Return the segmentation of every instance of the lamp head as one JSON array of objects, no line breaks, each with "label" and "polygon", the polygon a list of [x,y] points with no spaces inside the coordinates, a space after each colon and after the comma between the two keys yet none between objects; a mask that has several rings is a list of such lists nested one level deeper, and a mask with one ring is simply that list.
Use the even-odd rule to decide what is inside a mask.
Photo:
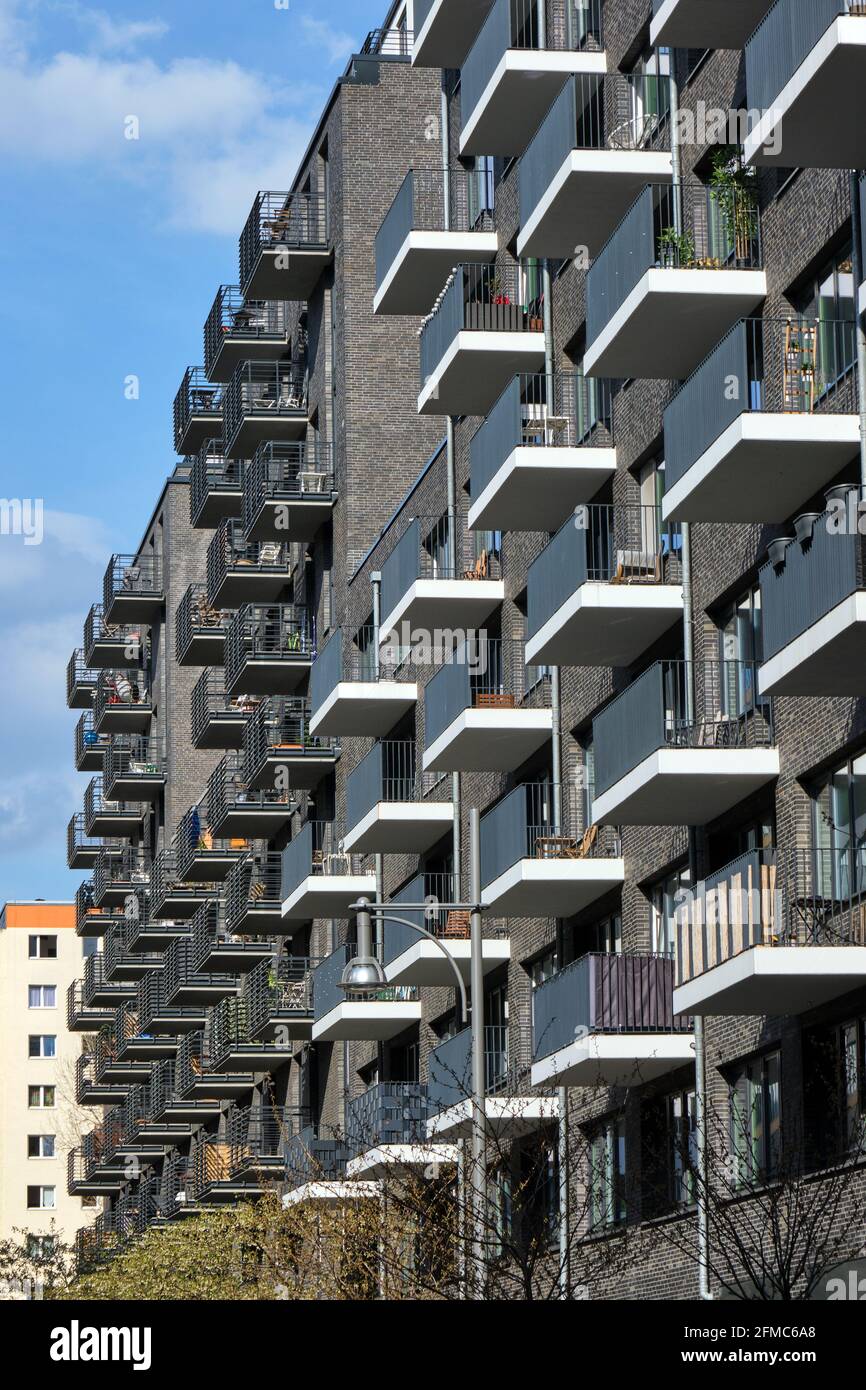
[{"label": "lamp head", "polygon": [[388,985],[384,970],[379,961],[371,955],[359,955],[349,960],[342,973],[340,984],[348,998],[363,999],[371,997]]}]

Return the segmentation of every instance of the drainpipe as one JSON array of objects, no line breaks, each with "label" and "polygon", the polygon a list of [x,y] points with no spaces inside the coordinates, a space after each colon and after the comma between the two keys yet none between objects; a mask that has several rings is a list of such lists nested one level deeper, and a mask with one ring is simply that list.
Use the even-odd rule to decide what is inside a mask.
[{"label": "drainpipe", "polygon": [[[377,681],[380,677],[380,654],[379,650],[381,634],[381,571],[376,571],[371,574],[371,581],[373,612],[373,631],[374,673]],[[376,883],[376,902],[384,902],[383,881],[383,856],[380,852],[374,856],[374,868]],[[376,948],[380,947],[384,928],[381,919],[377,917],[374,921],[375,943]]]},{"label": "drainpipe", "polygon": [[[470,1247],[471,1251],[471,1297],[476,1300],[486,1298],[486,1242],[485,1219],[487,1211],[487,1153],[486,1076],[482,926],[481,912],[474,906],[471,915],[471,962],[470,971],[471,993],[472,1101],[470,1197],[471,1217]],[[480,904],[481,890],[480,847],[480,817],[478,809],[474,807],[469,812],[470,867],[470,900],[472,904]]]},{"label": "drainpipe", "polygon": [[546,0],[537,0],[538,49],[542,50],[546,48]]},{"label": "drainpipe", "polygon": [[441,77],[440,96],[440,141],[441,163],[443,179],[443,228],[446,232],[451,230],[451,201],[450,138],[449,110],[445,71],[443,68]]},{"label": "drainpipe", "polygon": [[859,171],[850,171],[850,193],[853,249],[852,262],[855,302],[855,327],[857,354],[857,375],[860,422],[860,472],[861,496],[866,496],[866,332],[864,328],[864,317],[859,311],[857,300],[859,289],[866,278],[863,261],[864,229],[861,215],[859,181]]}]

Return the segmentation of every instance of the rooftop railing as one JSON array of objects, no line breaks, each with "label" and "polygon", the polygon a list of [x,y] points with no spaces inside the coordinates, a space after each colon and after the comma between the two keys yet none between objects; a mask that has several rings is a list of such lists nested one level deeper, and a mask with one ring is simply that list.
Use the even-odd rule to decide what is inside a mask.
[{"label": "rooftop railing", "polygon": [[420,329],[420,381],[422,389],[433,375],[459,333],[463,331],[506,332],[544,332],[540,306],[524,306],[517,266],[465,263],[455,267],[433,310]]},{"label": "rooftop railing", "polygon": [[240,282],[242,292],[248,284],[262,253],[266,251],[277,251],[281,248],[306,248],[327,250],[330,243],[329,221],[327,199],[324,194],[264,191],[258,193],[240,239]]},{"label": "rooftop railing", "polygon": [[[76,724],[75,733],[75,759],[77,770],[85,770],[86,762],[92,766],[101,766],[103,751],[110,746],[111,738],[109,734],[97,733],[94,728],[94,711],[90,709],[83,712]],[[105,672],[100,672],[98,676],[103,677]]]},{"label": "rooftop railing", "polygon": [[409,170],[376,236],[375,249],[377,290],[381,286],[411,231],[438,231],[461,232],[493,230],[494,184],[492,170],[470,171],[457,168],[447,170]]},{"label": "rooftop railing", "polygon": [[203,367],[188,367],[174,401],[173,413],[174,419],[174,439],[176,451],[181,454],[186,453],[185,442],[186,431],[191,421],[197,417],[212,418],[217,424],[223,408],[223,387],[210,382]]},{"label": "rooftop railing", "polygon": [[496,639],[479,637],[464,644],[456,649],[425,686],[425,739],[428,748],[464,710],[474,708],[516,709],[522,707],[548,707],[550,698],[549,678],[545,668],[527,667],[524,660],[524,643],[517,639]]},{"label": "rooftop railing", "polygon": [[215,368],[222,345],[233,338],[243,341],[253,339],[266,342],[272,340],[276,346],[287,339],[293,305],[284,301],[248,301],[238,286],[221,285],[204,326],[205,370],[209,377]]},{"label": "rooftop railing", "polygon": [[408,61],[411,57],[414,35],[412,31],[399,27],[381,28],[370,31],[366,37],[360,51],[362,56],[367,55],[379,56]]}]

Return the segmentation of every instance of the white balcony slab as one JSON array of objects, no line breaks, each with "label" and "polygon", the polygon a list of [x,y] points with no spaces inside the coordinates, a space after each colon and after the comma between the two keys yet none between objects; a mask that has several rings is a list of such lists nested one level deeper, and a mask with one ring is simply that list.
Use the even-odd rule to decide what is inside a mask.
[{"label": "white balcony slab", "polygon": [[439,68],[460,68],[491,9],[492,0],[434,0],[420,28],[416,25],[412,57],[412,66]]},{"label": "white balcony slab", "polygon": [[847,414],[795,414],[743,412],[668,490],[662,500],[665,521],[752,522],[782,522],[791,517],[804,502],[830,482],[859,450],[859,417]]},{"label": "white balcony slab", "polygon": [[383,680],[379,681],[342,681],[337,684],[317,711],[310,717],[310,731],[313,736],[368,737],[377,738],[386,735],[418,702],[418,686],[416,682]]},{"label": "white balcony slab", "polygon": [[382,620],[380,632],[386,635],[401,627],[404,622],[431,633],[441,629],[465,629],[479,627],[505,599],[505,586],[502,580],[436,578],[431,579],[419,578],[413,582],[400,600]]},{"label": "white balcony slab", "polygon": [[454,807],[452,802],[378,802],[359,823],[347,830],[344,845],[347,852],[374,853],[425,853],[453,827]]},{"label": "white balcony slab", "polygon": [[[559,1103],[557,1097],[527,1095],[523,1096],[489,1096],[485,1103],[485,1117],[488,1128],[498,1139],[516,1139],[535,1131],[544,1125],[554,1122],[559,1118]],[[473,1101],[467,1098],[431,1117],[427,1123],[427,1139],[436,1140],[448,1138],[452,1143],[469,1135],[472,1124]]]},{"label": "white balcony slab", "polygon": [[591,260],[596,257],[647,183],[670,183],[672,179],[672,157],[669,151],[576,149],[569,153],[538,204],[532,211],[518,234],[517,256],[562,259],[575,256],[579,248],[585,248]]},{"label": "white balcony slab", "polygon": [[303,1184],[284,1194],[281,1199],[283,1207],[288,1208],[308,1202],[337,1203],[364,1199],[377,1200],[382,1196],[382,1183],[375,1181],[348,1180],[350,1181],[311,1181]]},{"label": "white balcony slab", "polygon": [[499,331],[475,329],[459,331],[423,387],[418,398],[418,413],[426,415],[486,415],[514,375],[539,371],[544,365],[544,335],[542,331]]},{"label": "white balcony slab", "polygon": [[653,16],[650,28],[650,45],[659,46],[704,49],[739,49],[743,47],[771,6],[774,0],[666,0]]},{"label": "white balcony slab", "polygon": [[346,1001],[339,1004],[321,1019],[314,1021],[312,1029],[312,1041],[386,1041],[422,1020],[422,1006],[420,1001],[372,1001]]},{"label": "white balcony slab", "polygon": [[523,153],[569,76],[576,74],[603,77],[607,66],[606,52],[524,49],[509,49],[503,55],[473,110],[464,114],[459,146],[461,157],[478,154],[518,156]]},{"label": "white balcony slab", "polygon": [[862,169],[866,163],[866,124],[863,119],[863,85],[866,78],[866,16],[847,15],[836,18],[744,140],[745,163],[790,168],[824,168]]},{"label": "white balcony slab", "polygon": [[527,664],[614,667],[627,667],[676,623],[682,621],[683,606],[682,585],[645,583],[621,584],[588,582],[577,587],[570,597],[526,643],[525,658]]},{"label": "white balcony slab", "polygon": [[[425,987],[454,987],[455,982],[453,969],[440,948],[431,941],[420,938],[384,967],[388,982],[397,985]],[[510,941],[506,938],[485,938],[482,944],[482,971],[486,974],[509,961],[511,957]],[[443,941],[443,945],[455,963],[465,982],[469,984],[471,969],[471,943],[469,939],[448,938]],[[394,910],[399,913],[399,904],[394,904]]]},{"label": "white balcony slab", "polygon": [[857,590],[759,667],[758,678],[761,695],[856,696],[866,694],[866,590]]},{"label": "white balcony slab", "polygon": [[533,1085],[574,1087],[602,1085],[611,1086],[636,1086],[654,1080],[695,1060],[694,1039],[691,1033],[593,1033],[533,1063],[531,1075]]},{"label": "white balcony slab", "polygon": [[406,237],[374,298],[373,310],[375,314],[408,315],[422,315],[429,312],[454,266],[463,263],[488,263],[494,261],[498,250],[498,236],[496,232],[466,231],[413,230]]},{"label": "white balcony slab", "polygon": [[583,365],[587,375],[614,378],[685,380],[738,321],[753,314],[767,296],[767,279],[763,270],[658,268],[648,270],[599,334],[587,347]]},{"label": "white balcony slab", "polygon": [[616,448],[520,446],[513,450],[477,499],[472,501],[468,515],[468,528],[510,531],[557,531],[577,504],[589,502],[616,470]]},{"label": "white balcony slab", "polygon": [[779,776],[780,764],[778,748],[713,749],[667,748],[657,750],[593,801],[592,820],[599,824],[654,825],[701,825],[713,820]]},{"label": "white balcony slab", "polygon": [[373,1147],[348,1162],[346,1170],[347,1178],[371,1181],[384,1179],[396,1169],[415,1168],[435,1170],[437,1176],[440,1168],[458,1163],[459,1146],[451,1144],[406,1143],[402,1144],[385,1144]]},{"label": "white balcony slab", "polygon": [[458,771],[514,771],[550,739],[552,732],[552,714],[549,709],[499,708],[466,708],[433,742],[423,755],[423,770]]},{"label": "white balcony slab", "polygon": [[523,858],[482,889],[482,902],[500,917],[570,917],[624,883],[624,859],[617,857],[600,857],[578,859]]},{"label": "white balcony slab", "polygon": [[374,874],[349,874],[343,875],[311,874],[296,887],[283,902],[282,911],[283,919],[302,921],[319,919],[348,917],[350,905],[360,896],[375,898],[376,883]]},{"label": "white balcony slab", "polygon": [[792,946],[767,944],[751,948],[719,964],[674,989],[674,1011],[693,1015],[772,1016],[800,1013],[832,1001],[866,985],[866,946]]}]

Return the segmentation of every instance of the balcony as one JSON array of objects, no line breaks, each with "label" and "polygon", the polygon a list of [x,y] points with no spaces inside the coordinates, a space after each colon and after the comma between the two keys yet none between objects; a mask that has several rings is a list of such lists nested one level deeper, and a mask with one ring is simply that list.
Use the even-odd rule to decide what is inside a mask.
[{"label": "balcony", "polygon": [[207,555],[208,601],[216,608],[237,608],[246,603],[271,603],[279,599],[290,583],[291,559],[289,546],[276,541],[248,541],[239,522],[230,520],[221,523],[209,544]]},{"label": "balcony", "polygon": [[206,440],[192,460],[190,474],[190,523],[196,529],[211,529],[225,519],[241,517],[244,475],[246,467],[245,461],[224,457],[221,438]]},{"label": "balcony", "polygon": [[538,986],[533,995],[533,1085],[580,1086],[638,1086],[695,1062],[694,1041],[689,1018],[673,1014],[674,961],[665,956],[589,953]]},{"label": "balcony", "polygon": [[272,606],[245,605],[230,622],[226,633],[225,654],[226,692],[233,697],[242,693],[246,696],[292,694],[308,679],[315,649],[315,642],[305,610],[291,603]]},{"label": "balcony", "polygon": [[252,790],[244,778],[242,754],[228,752],[209,778],[207,797],[208,821],[215,839],[273,839],[285,828],[297,806],[285,790]]},{"label": "balcony", "polygon": [[522,641],[478,638],[458,648],[425,686],[425,732],[424,771],[514,771],[551,739],[552,725],[548,679],[526,668]]},{"label": "balcony", "polygon": [[94,728],[93,709],[84,712],[77,722],[75,730],[75,766],[78,771],[96,772],[102,770],[105,750],[110,746],[111,740],[109,734],[98,734]]},{"label": "balcony", "polygon": [[283,1199],[284,1206],[293,1205],[307,1200],[340,1201],[365,1196],[376,1196],[379,1192],[378,1185],[345,1180],[347,1164],[351,1155],[344,1137],[334,1134],[330,1136],[308,1125],[293,1137],[286,1147],[286,1181],[288,1190]]},{"label": "balcony", "polygon": [[226,613],[212,606],[208,598],[206,584],[193,584],[186,590],[176,611],[175,624],[175,658],[178,664],[184,666],[221,666],[224,658],[225,629],[229,617]]},{"label": "balcony", "polygon": [[158,623],[165,601],[161,562],[157,555],[113,555],[105,573],[103,587],[103,616],[106,623]]},{"label": "balcony", "polygon": [[105,670],[100,673],[94,701],[94,728],[97,734],[141,734],[148,732],[153,714],[152,698],[146,675],[140,670]]},{"label": "balcony", "polygon": [[248,301],[237,286],[221,285],[204,326],[204,348],[205,370],[208,380],[227,383],[240,363],[256,360],[271,362],[285,356],[291,347],[290,323],[292,304],[282,301]]},{"label": "balcony", "polygon": [[415,34],[412,59],[413,66],[455,69],[461,67],[476,38],[490,9],[493,0],[414,0],[414,28]]},{"label": "balcony", "polygon": [[[202,905],[191,922],[192,964],[195,971],[224,973],[237,972],[243,974],[255,968],[261,961],[269,960],[273,949],[269,943],[250,941],[236,935],[230,920],[228,907],[214,900]],[[244,870],[251,861],[244,860],[237,872]],[[230,878],[226,896],[230,896],[232,879]],[[275,856],[277,868],[279,864],[279,856]]]},{"label": "balcony", "polygon": [[742,49],[774,0],[653,0],[653,14],[650,31],[650,43],[654,46],[663,46],[671,48],[718,49]]},{"label": "balcony", "polygon": [[149,1078],[152,1062],[162,1057],[174,1055],[175,1045],[173,1039],[139,1038],[137,1015],[128,1003],[116,1009],[113,1022],[102,1029],[96,1038],[94,1058],[94,1075],[97,1083],[114,1082],[129,1085],[140,1084]]},{"label": "balcony", "polygon": [[93,880],[89,879],[81,883],[76,891],[75,897],[76,913],[76,934],[80,937],[101,937],[118,919],[122,920],[124,911],[97,907],[94,900]]},{"label": "balcony", "polygon": [[360,896],[375,897],[375,874],[362,869],[361,857],[346,852],[343,828],[335,822],[307,821],[282,852],[283,930],[290,934],[292,922],[304,922],[320,919],[348,917],[350,905]]},{"label": "balcony", "polygon": [[158,953],[149,954],[131,950],[128,942],[134,933],[137,922],[136,909],[124,906],[123,916],[114,921],[105,935],[101,954],[103,978],[110,983],[122,985],[124,994],[128,994],[128,985],[138,981],[151,970],[159,968],[163,964]]},{"label": "balcony", "polygon": [[94,697],[98,673],[96,669],[89,668],[86,662],[83,649],[75,649],[67,665],[67,706],[71,709],[90,709]]},{"label": "balcony", "polygon": [[828,510],[817,517],[809,513],[797,521],[802,540],[791,538],[782,556],[766,564],[759,573],[763,632],[763,663],[758,671],[761,695],[862,695],[865,689],[864,638],[866,627],[866,574],[864,570],[864,537],[860,532],[863,504],[859,499],[859,490],[855,488],[833,501]]},{"label": "balcony", "polygon": [[756,696],[756,669],[750,662],[694,663],[695,696],[693,709],[685,661],[656,662],[603,709],[593,722],[596,785],[592,809],[593,823],[621,825],[705,825],[777,778],[781,767],[774,741],[771,705]]},{"label": "balcony", "polygon": [[579,8],[549,0],[496,0],[461,68],[461,113],[460,155],[521,155],[570,74],[601,78],[607,66],[602,37],[602,5],[599,0],[589,0]]},{"label": "balcony", "polygon": [[119,849],[111,847],[105,848],[100,852],[96,863],[93,881],[93,902],[98,907],[111,907],[124,906],[128,897],[138,891],[146,890],[149,883],[150,852],[144,846],[125,846]]},{"label": "balcony", "polygon": [[325,194],[268,192],[258,192],[240,240],[240,289],[244,297],[268,300],[308,300],[320,277],[329,264],[332,256],[328,206]]},{"label": "balcony", "polygon": [[747,187],[723,200],[710,189],[697,183],[680,186],[648,184],[588,270],[586,282],[587,305],[585,371],[592,376],[681,380],[687,377],[739,320],[755,312],[767,295],[766,275],[763,271],[758,203],[754,190]]},{"label": "balcony", "polygon": [[[220,1119],[221,1107],[218,1100],[183,1100],[175,1097],[175,1076],[177,1064],[175,1059],[164,1059],[154,1065],[150,1078],[148,1108],[148,1120],[153,1129],[160,1132],[164,1143],[180,1144],[190,1137],[193,1126]],[[167,1158],[162,1170],[164,1174],[171,1161]]]},{"label": "balcony", "polygon": [[[230,932],[274,935],[282,933],[282,862],[280,852],[257,850],[242,859],[233,869],[227,881],[225,899],[226,926]],[[248,949],[261,950],[259,943],[248,943]]]},{"label": "balcony", "polygon": [[67,829],[67,865],[70,870],[89,869],[93,867],[102,848],[102,841],[98,838],[87,836],[84,827],[84,817],[82,812],[74,814],[70,820]]},{"label": "balcony", "polygon": [[524,307],[517,268],[463,263],[455,267],[420,332],[420,389],[417,412],[432,415],[485,415],[513,375],[538,370],[544,366],[544,335],[540,304]]},{"label": "balcony", "polygon": [[418,1168],[425,1170],[436,1164],[457,1164],[459,1151],[456,1145],[432,1145],[426,1139],[429,1106],[426,1086],[418,1083],[390,1082],[377,1084],[348,1102],[346,1112],[346,1142],[355,1156],[347,1163],[346,1177],[374,1180],[386,1177],[393,1169]]},{"label": "balcony", "polygon": [[[113,1023],[115,1010],[123,1003],[134,1000],[136,992],[135,982],[111,979],[107,968],[108,958],[101,953],[96,953],[85,958],[83,979],[80,983],[81,991],[81,1005],[88,1010],[102,1010],[104,1015],[102,1021]],[[121,916],[115,920],[114,927],[122,931],[125,919]],[[103,1011],[110,1011],[107,1015]]]},{"label": "balcony", "polygon": [[508,531],[555,531],[579,503],[588,502],[616,471],[616,452],[613,441],[611,383],[587,379],[575,372],[551,377],[524,374],[513,378],[470,442],[472,500],[468,517],[469,528]]},{"label": "balcony", "polygon": [[847,995],[866,984],[866,851],[846,845],[837,850],[812,849],[795,851],[790,900],[786,902],[773,856],[756,852],[746,855],[705,880],[678,910],[676,1006],[697,1015],[722,1014],[736,1016],[797,1015]]},{"label": "balcony", "polygon": [[[422,872],[392,896],[390,906],[396,915],[413,922],[439,939],[467,983],[470,979],[471,949],[469,913],[443,908],[438,904],[454,900],[453,875]],[[388,983],[401,986],[454,988],[454,973],[442,949],[410,927],[398,922],[386,921],[384,925],[383,965]],[[485,974],[507,963],[511,959],[510,942],[501,930],[486,929],[482,945],[482,969]],[[402,903],[428,903],[424,911],[406,910]]]},{"label": "balcony", "polygon": [[303,365],[297,362],[268,363],[247,362],[238,366],[230,383],[225,387],[222,429],[226,456],[238,459],[250,459],[259,444],[268,441],[302,440],[307,430],[309,417],[306,374]]},{"label": "balcony", "polygon": [[664,528],[654,505],[580,505],[530,567],[527,579],[527,624],[526,661],[535,664],[612,667],[628,667],[675,625],[682,623],[683,605],[680,558],[681,538],[672,527]]},{"label": "balcony", "polygon": [[282,955],[270,957],[256,965],[246,980],[244,994],[247,1010],[250,1039],[261,1041],[287,1040],[310,1041],[313,1018],[312,989],[314,968],[319,964],[318,960]]},{"label": "balcony", "polygon": [[141,662],[143,649],[141,625],[109,623],[104,619],[102,605],[93,605],[89,611],[84,627],[84,658],[89,668],[107,668],[125,670],[136,666]]},{"label": "balcony", "polygon": [[266,442],[260,445],[245,470],[242,514],[244,533],[251,542],[307,542],[314,539],[321,527],[330,520],[337,497],[333,468],[333,453],[331,444],[316,441],[295,443]]},{"label": "balcony", "polygon": [[382,566],[381,598],[383,616],[380,632],[390,634],[409,633],[418,628],[433,634],[443,629],[479,627],[504,600],[505,592],[498,552],[483,546],[483,538],[467,534],[458,522],[459,534],[452,539],[448,518],[438,515],[413,519]]},{"label": "balcony", "polygon": [[[485,1026],[485,1117],[488,1130],[501,1141],[519,1138],[557,1120],[559,1115],[558,1101],[553,1095],[531,1095],[528,1069],[516,1065],[510,1053],[508,1026]],[[428,1139],[447,1140],[453,1143],[469,1136],[472,1122],[472,1051],[471,1028],[465,1028],[441,1043],[431,1052],[428,1061],[428,1095],[430,1111],[427,1127]]]},{"label": "balcony", "polygon": [[166,950],[160,985],[162,1003],[184,1011],[189,1010],[193,1020],[184,1028],[173,1030],[167,1026],[171,1020],[165,1020],[168,1031],[194,1031],[204,1026],[207,1008],[237,994],[239,987],[239,977],[234,970],[205,971],[198,968],[199,952],[195,947],[194,936],[177,937]]},{"label": "balcony", "polygon": [[191,733],[193,746],[199,749],[238,749],[243,747],[245,731],[258,702],[242,696],[233,697],[227,694],[224,671],[220,668],[204,670],[194,686],[191,699]]},{"label": "balcony", "polygon": [[[67,1158],[67,1189],[71,1196],[112,1196],[118,1192],[127,1180],[126,1166],[122,1157],[112,1158],[115,1146],[113,1140],[114,1133],[119,1135],[119,1119],[114,1121],[107,1117],[105,1122],[95,1130],[82,1136],[81,1146],[69,1150]],[[99,1247],[91,1236],[90,1241],[81,1244],[80,1253],[83,1261],[86,1253],[94,1253]]]},{"label": "balcony", "polygon": [[866,13],[860,0],[777,0],[745,45],[747,107],[758,114],[744,143],[745,162],[794,168],[826,168],[861,169],[866,161],[866,135],[863,128],[860,93],[866,70]]},{"label": "balcony", "polygon": [[[96,1082],[94,1075],[94,1059],[91,1052],[80,1054],[76,1059],[76,1075],[75,1096],[76,1104],[85,1107],[96,1107],[120,1104],[127,1092],[127,1087],[109,1082],[101,1085]],[[82,1029],[86,1032],[95,1032],[104,1021],[104,1017],[100,1017],[99,1023]],[[70,985],[70,994],[74,987]]]},{"label": "balcony", "polygon": [[548,784],[519,785],[481,818],[481,868],[482,902],[500,917],[571,917],[624,883],[624,863],[616,834],[606,828],[599,833],[597,826],[580,828],[570,788],[561,788],[562,806],[558,817],[553,804],[553,788]]},{"label": "balcony", "polygon": [[320,963],[313,972],[313,1013],[312,1042],[354,1041],[386,1041],[422,1020],[422,1007],[418,991],[410,987],[384,986],[375,997],[357,1001],[348,998],[339,983],[346,965],[357,953],[356,946],[346,943]]},{"label": "balcony", "polygon": [[281,1064],[289,1060],[293,1050],[279,1030],[274,1040],[265,1040],[251,1037],[247,1004],[244,998],[232,997],[222,999],[212,1012],[210,1022],[211,1067],[217,1073],[273,1073]]},{"label": "balcony", "polygon": [[356,631],[348,628],[335,630],[317,654],[310,676],[310,732],[316,736],[357,737],[383,737],[416,705],[418,698],[418,683],[408,678],[412,668],[408,663],[395,663],[392,653],[382,651],[377,631],[369,625]]},{"label": "balcony", "polygon": [[258,705],[248,723],[245,735],[244,775],[252,789],[274,789],[279,781],[293,789],[313,790],[334,767],[340,755],[340,747],[333,739],[315,737],[310,731],[309,704],[303,699],[287,697],[274,697]]},{"label": "balcony", "polygon": [[142,830],[146,812],[145,806],[139,802],[114,801],[103,795],[103,777],[97,776],[90,781],[85,791],[84,804],[84,824],[87,835],[92,836],[138,838]]},{"label": "balcony", "polygon": [[377,743],[348,776],[346,787],[346,850],[367,854],[391,852],[423,854],[453,829],[454,807],[450,799],[437,799],[437,779],[431,774],[424,773],[416,766],[415,743],[408,740],[387,740]]},{"label": "balcony", "polygon": [[554,103],[519,164],[520,223],[516,253],[521,257],[546,257],[557,260],[573,257],[578,247],[594,260],[647,182],[663,184],[672,180],[670,143],[668,78],[609,75],[600,79],[583,74],[570,79]]},{"label": "balcony", "polygon": [[208,1029],[188,1034],[180,1040],[177,1051],[175,1071],[175,1097],[180,1102],[234,1099],[251,1091],[255,1088],[256,1076],[252,1071],[218,1073],[213,1065]]},{"label": "balcony", "polygon": [[161,850],[154,859],[151,870],[150,913],[153,918],[185,921],[192,917],[197,910],[215,892],[211,883],[198,883],[181,878],[178,863],[178,852],[176,847]]},{"label": "balcony", "polygon": [[175,451],[179,456],[194,456],[206,441],[220,436],[223,423],[223,388],[210,382],[203,367],[188,367],[185,373],[180,387],[175,397],[173,410]]},{"label": "balcony", "polygon": [[105,794],[115,800],[158,801],[166,785],[166,761],[162,741],[133,734],[121,734],[112,739],[111,745],[104,754],[103,779]]},{"label": "balcony", "polygon": [[282,1106],[261,1105],[255,1108],[233,1109],[227,1114],[223,1133],[202,1135],[193,1150],[193,1170],[187,1191],[194,1202],[219,1203],[253,1199],[262,1195],[269,1182],[281,1184],[285,1173],[285,1147],[297,1126],[297,1112]]},{"label": "balcony", "polygon": [[177,937],[188,935],[190,930],[189,921],[177,921],[154,916],[151,910],[150,894],[139,891],[127,900],[124,942],[125,950],[133,955],[159,953],[164,952]]},{"label": "balcony", "polygon": [[172,843],[178,879],[184,882],[214,884],[225,880],[239,860],[246,856],[251,847],[249,838],[216,837],[211,824],[207,797],[185,813],[178,825]]},{"label": "balcony", "polygon": [[410,170],[377,234],[375,246],[376,268],[376,290],[373,313],[405,315],[427,314],[454,265],[464,261],[479,264],[496,260],[499,239],[493,224],[493,196],[492,175],[478,170]]},{"label": "balcony", "polygon": [[111,1022],[111,1013],[109,1008],[86,1003],[85,997],[84,980],[71,982],[67,990],[66,1003],[66,1025],[69,1032],[95,1033],[107,1022]]},{"label": "balcony", "polygon": [[148,1120],[149,1102],[149,1084],[140,1084],[130,1090],[117,1111],[120,1121],[120,1131],[116,1153],[128,1159],[151,1164],[163,1159],[163,1146],[158,1134],[154,1132]]},{"label": "balcony", "polygon": [[737,324],[673,398],[664,415],[665,461],[664,517],[678,521],[783,522],[837,475],[859,452],[859,414],[854,366],[856,359],[855,326],[853,321],[749,319]]}]

